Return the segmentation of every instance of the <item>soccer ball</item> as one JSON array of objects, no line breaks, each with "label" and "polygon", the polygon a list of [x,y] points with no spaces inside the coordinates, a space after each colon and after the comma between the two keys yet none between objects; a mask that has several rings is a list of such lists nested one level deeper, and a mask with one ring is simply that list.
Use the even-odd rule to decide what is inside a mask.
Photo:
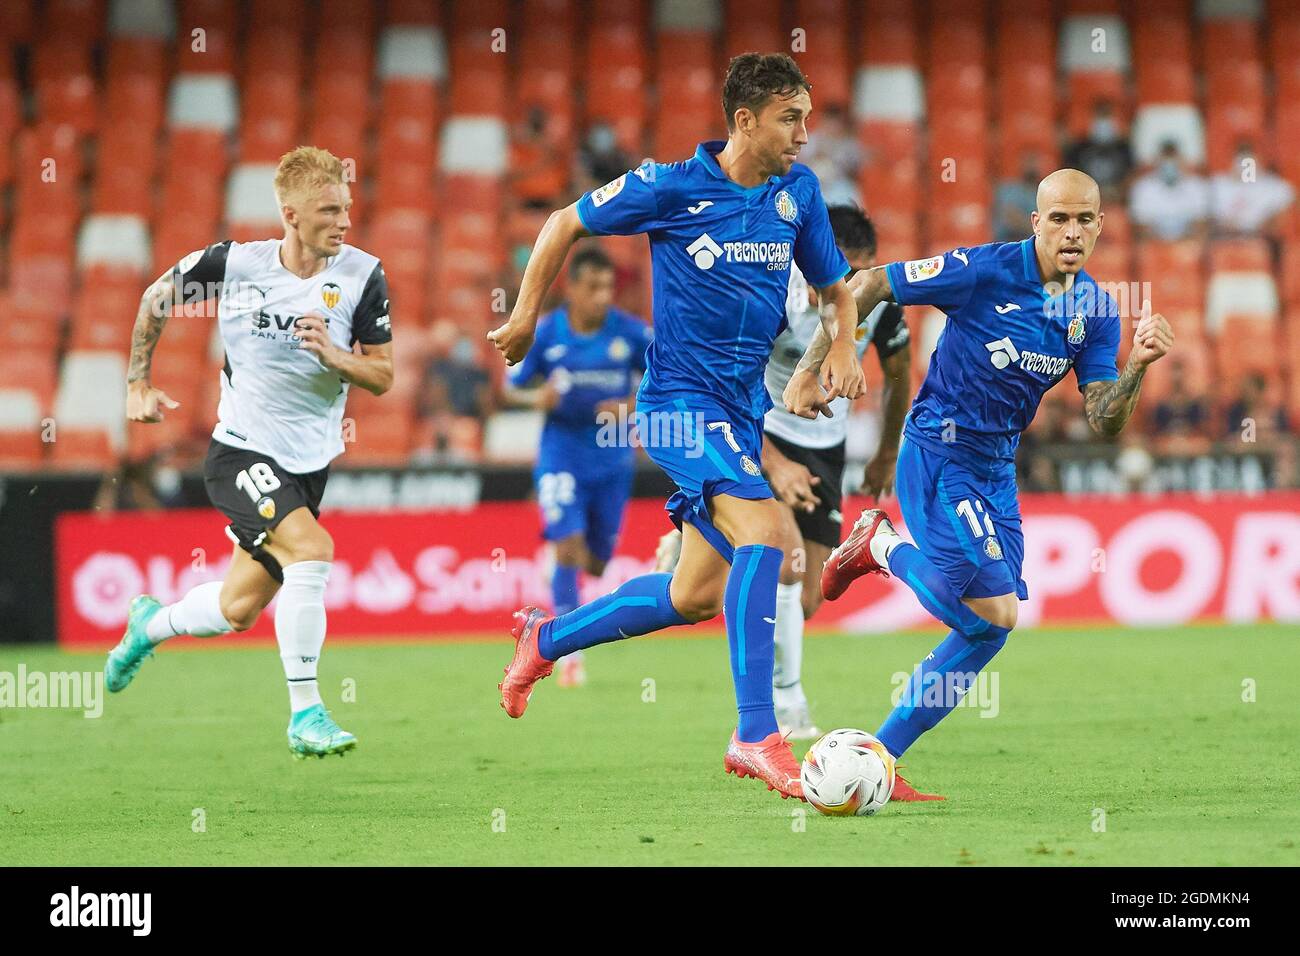
[{"label": "soccer ball", "polygon": [[857,729],[838,729],[825,734],[813,744],[805,756],[801,770],[801,782],[805,797],[814,808],[826,815],[873,815],[889,802],[896,779],[895,760],[884,745],[871,734]]}]

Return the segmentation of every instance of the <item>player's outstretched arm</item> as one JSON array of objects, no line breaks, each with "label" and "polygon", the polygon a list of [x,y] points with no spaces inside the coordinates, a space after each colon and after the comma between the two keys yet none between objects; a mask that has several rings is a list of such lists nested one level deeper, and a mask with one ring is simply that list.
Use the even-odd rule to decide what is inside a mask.
[{"label": "player's outstretched arm", "polygon": [[169,409],[178,408],[179,404],[150,383],[152,354],[166,324],[168,313],[174,299],[174,285],[170,269],[149,286],[142,297],[133,328],[127,378],[127,416],[130,421],[154,423],[162,420],[163,414],[159,406]]},{"label": "player's outstretched arm", "polygon": [[1143,378],[1148,367],[1168,352],[1173,342],[1172,328],[1165,318],[1158,313],[1146,316],[1140,321],[1134,337],[1134,344],[1125,367],[1117,380],[1092,382],[1084,387],[1085,419],[1096,433],[1107,436],[1117,435],[1128,421],[1135,407]]},{"label": "player's outstretched arm", "polygon": [[539,235],[527,264],[516,303],[508,321],[488,333],[488,337],[510,366],[522,360],[532,344],[542,303],[559,272],[571,247],[576,240],[589,234],[581,223],[575,203],[551,214]]}]

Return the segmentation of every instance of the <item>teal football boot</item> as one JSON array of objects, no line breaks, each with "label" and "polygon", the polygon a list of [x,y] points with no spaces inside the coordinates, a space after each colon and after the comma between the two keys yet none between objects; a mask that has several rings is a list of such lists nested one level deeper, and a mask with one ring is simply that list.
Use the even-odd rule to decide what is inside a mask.
[{"label": "teal football boot", "polygon": [[147,636],[146,624],[163,606],[151,595],[139,595],[132,600],[129,606],[127,628],[121,641],[109,652],[104,670],[106,687],[111,692],[119,692],[128,686],[145,660],[154,655],[154,646]]},{"label": "teal football boot", "polygon": [[296,759],[304,759],[309,756],[324,757],[330,754],[342,754],[356,747],[357,743],[355,736],[339,727],[321,703],[293,714],[287,731],[289,747]]}]

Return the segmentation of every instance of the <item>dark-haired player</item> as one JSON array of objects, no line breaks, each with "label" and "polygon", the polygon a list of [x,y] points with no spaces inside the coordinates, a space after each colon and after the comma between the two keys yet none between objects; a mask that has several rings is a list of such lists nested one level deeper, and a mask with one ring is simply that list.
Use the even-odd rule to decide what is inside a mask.
[{"label": "dark-haired player", "polygon": [[[787,412],[782,404],[769,410],[764,419],[763,466],[770,486],[787,508],[786,555],[778,588],[775,639],[774,700],[779,727],[796,740],[818,737],[801,679],[804,624],[822,604],[819,580],[823,565],[842,537],[841,507],[849,406],[848,399],[838,398],[828,404],[832,415],[809,421]],[[892,490],[899,439],[910,396],[910,336],[900,305],[884,301],[858,320],[856,339],[859,358],[874,344],[884,373],[881,436],[877,452],[865,468],[861,490],[870,496],[883,496]],[[780,403],[789,379],[820,326],[817,298],[796,266],[792,267],[786,309],[788,327],[776,340],[766,371],[766,385],[773,402]],[[871,220],[857,206],[837,205],[828,209],[835,240],[855,273],[875,266],[876,234]],[[670,570],[680,545],[680,532],[672,531],[660,544],[660,570]]]},{"label": "dark-haired player", "polygon": [[[506,396],[509,402],[546,412],[534,478],[545,540],[552,543],[554,564],[551,576],[552,613],[558,616],[578,607],[580,572],[601,576],[613,552],[631,489],[635,461],[632,444],[617,439],[627,430],[609,426],[624,422],[645,368],[645,354],[651,339],[650,327],[635,317],[612,306],[616,276],[612,261],[598,248],[584,248],[570,259],[565,303],[539,320],[534,347],[511,371]],[[561,686],[577,686],[585,681],[581,651],[564,657],[559,678]]]},{"label": "dark-haired player", "polygon": [[647,234],[653,265],[654,338],[638,398],[638,416],[657,432],[642,443],[679,488],[666,507],[684,535],[680,562],[672,575],[657,572],[631,579],[611,594],[553,619],[531,606],[516,614],[516,651],[501,685],[502,705],[511,717],[522,716],[536,683],[551,672],[555,660],[582,648],[710,618],[724,610],[739,720],[724,757],[725,770],[759,779],[783,795],[802,797],[798,764],[778,729],[772,702],[773,635],[785,518],[761,472],[763,414],[771,407],[763,374],[774,340],[784,327],[790,265],[795,262],[819,294],[822,325],[832,343],[822,376],[833,396],[858,397],[864,381],[854,343],[857,309],[844,279],[851,270],[835,244],[817,176],[797,162],[812,105],[809,84],[790,56],[750,53],[732,59],[724,83],[723,104],[729,139],[701,144],[692,158],[675,164],[647,162],[550,216],[535,245],[512,317],[489,336],[510,365],[523,360],[533,344],[540,304],[576,238],[589,234]]}]

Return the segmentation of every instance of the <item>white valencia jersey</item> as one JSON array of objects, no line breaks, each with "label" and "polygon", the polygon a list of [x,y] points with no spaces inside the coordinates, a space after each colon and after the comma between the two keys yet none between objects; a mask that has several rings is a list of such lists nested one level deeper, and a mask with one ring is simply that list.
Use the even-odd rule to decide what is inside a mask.
[{"label": "white valencia jersey", "polygon": [[[772,353],[765,371],[765,384],[775,406],[765,414],[764,431],[801,447],[816,449],[833,447],[844,442],[847,436],[849,399],[839,397],[830,403],[832,418],[820,415],[814,420],[799,417],[785,411],[783,393],[800,360],[813,340],[820,323],[819,307],[811,303],[808,283],[796,266],[792,264],[786,306],[787,327],[774,341]],[[867,316],[859,320],[855,337],[859,360],[874,342],[882,360],[909,346],[909,335],[901,307],[891,302],[882,302]]]},{"label": "white valencia jersey", "polygon": [[379,344],[392,341],[387,284],[379,259],[346,243],[321,271],[305,280],[290,272],[280,261],[280,239],[247,243],[221,242],[186,256],[173,270],[173,281],[186,302],[218,296],[218,319],[226,356],[214,439],[230,446],[269,455],[289,472],[302,475],[320,470],[343,451],[342,423],[349,385],[335,371],[325,368],[311,352],[301,348],[294,323],[311,312],[324,318],[332,343],[349,352],[354,343]]}]

